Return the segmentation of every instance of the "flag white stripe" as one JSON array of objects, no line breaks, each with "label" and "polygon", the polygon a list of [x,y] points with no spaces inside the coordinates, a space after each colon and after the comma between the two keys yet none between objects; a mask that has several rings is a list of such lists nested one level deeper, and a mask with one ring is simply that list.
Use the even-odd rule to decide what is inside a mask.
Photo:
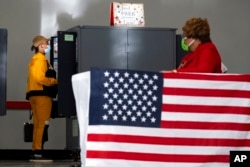
[{"label": "flag white stripe", "polygon": [[174,137],[179,138],[177,137],[190,138],[194,138],[203,139],[201,138],[210,139],[216,138],[219,139],[249,139],[250,137],[250,131],[244,132],[246,131],[239,131],[219,130],[204,130],[184,129],[173,129],[153,128],[149,128],[133,127],[133,130],[131,130],[131,127],[127,126],[128,127],[122,126],[106,126],[101,125],[97,126],[90,126],[88,129],[88,134],[112,134],[123,135],[123,134],[143,136],[148,136],[169,137]]},{"label": "flag white stripe", "polygon": [[165,163],[159,162],[138,161],[120,160],[116,160],[98,159],[87,159],[86,167],[129,167],[127,166],[132,167],[202,167],[229,167],[229,163],[179,163],[163,162]]},{"label": "flag white stripe", "polygon": [[216,114],[216,118],[214,113],[210,114],[211,113],[195,113],[177,112],[164,112],[166,111],[162,112],[162,120],[167,121],[183,121],[208,122],[221,122],[226,123],[224,122],[233,123],[246,123],[250,124],[250,116],[243,115],[237,114]]},{"label": "flag white stripe", "polygon": [[186,88],[193,88],[197,89],[199,88],[206,89],[210,89],[227,90],[250,90],[250,83],[248,82],[243,82],[225,81],[220,81],[202,80],[183,79],[173,79],[165,78],[164,80],[163,87],[167,87]]},{"label": "flag white stripe", "polygon": [[240,151],[246,150],[244,151],[249,151],[249,147],[222,147],[200,146],[179,146],[177,145],[173,146],[146,144],[134,144],[124,143],[104,142],[89,142],[87,146],[87,150],[104,151],[112,151],[140,153],[164,154],[172,154],[181,155],[185,154],[186,155],[211,155],[215,154],[222,155],[229,155],[231,149],[232,150],[236,150]]},{"label": "flag white stripe", "polygon": [[163,95],[163,103],[166,104],[172,104],[179,105],[177,104],[195,105],[199,105],[218,106],[229,106],[248,107],[250,106],[250,102],[248,98],[235,98],[227,97],[229,98],[221,97],[217,97],[191,96],[185,96],[167,95]]}]

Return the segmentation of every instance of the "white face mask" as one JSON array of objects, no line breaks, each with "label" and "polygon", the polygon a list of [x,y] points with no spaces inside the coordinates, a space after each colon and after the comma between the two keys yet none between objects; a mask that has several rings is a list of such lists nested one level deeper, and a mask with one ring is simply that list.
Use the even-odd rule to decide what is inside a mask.
[{"label": "white face mask", "polygon": [[47,45],[47,47],[44,52],[46,53],[44,54],[49,54],[51,49],[50,45]]}]

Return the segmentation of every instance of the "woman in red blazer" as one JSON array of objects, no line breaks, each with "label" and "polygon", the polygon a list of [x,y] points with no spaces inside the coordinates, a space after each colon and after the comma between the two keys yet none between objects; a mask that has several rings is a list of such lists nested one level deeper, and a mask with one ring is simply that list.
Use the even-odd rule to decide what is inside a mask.
[{"label": "woman in red blazer", "polygon": [[185,49],[190,52],[189,53],[183,57],[179,66],[177,69],[173,70],[175,72],[191,72],[214,73],[221,73],[221,58],[219,53],[216,47],[212,42],[210,38],[210,28],[207,19],[196,18],[192,18],[188,20],[187,20],[185,24],[182,29],[183,31],[183,45],[184,45],[183,49]]}]

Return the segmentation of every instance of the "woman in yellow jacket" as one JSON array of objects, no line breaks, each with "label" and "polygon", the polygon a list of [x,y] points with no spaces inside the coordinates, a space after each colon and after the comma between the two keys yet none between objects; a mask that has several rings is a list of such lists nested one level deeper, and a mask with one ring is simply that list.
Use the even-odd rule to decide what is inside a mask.
[{"label": "woman in yellow jacket", "polygon": [[[33,130],[33,140],[32,147],[33,155],[37,154],[41,154],[41,150],[43,149],[43,134],[46,122],[49,121],[51,113],[53,95],[49,94],[51,93],[43,88],[46,86],[49,87],[57,84],[58,82],[55,77],[46,77],[46,73],[50,65],[45,55],[49,50],[48,44],[49,40],[43,36],[36,36],[33,40],[33,44],[31,50],[35,52],[32,58],[29,63],[28,68],[28,75],[26,95],[26,99],[29,100],[32,109],[34,129]],[[37,158],[34,155],[33,158]],[[38,156],[41,157],[41,155]]]}]

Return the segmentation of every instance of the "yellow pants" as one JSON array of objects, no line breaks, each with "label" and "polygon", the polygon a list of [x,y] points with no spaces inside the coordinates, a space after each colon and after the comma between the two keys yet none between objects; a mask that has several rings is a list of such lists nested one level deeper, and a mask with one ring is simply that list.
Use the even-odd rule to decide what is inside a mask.
[{"label": "yellow pants", "polygon": [[47,96],[33,96],[29,98],[29,102],[30,102],[33,115],[33,122],[34,126],[33,133],[33,137],[32,150],[39,150],[43,149],[43,145],[42,141],[45,124],[45,122],[50,120],[51,111],[52,107],[52,98]]}]

